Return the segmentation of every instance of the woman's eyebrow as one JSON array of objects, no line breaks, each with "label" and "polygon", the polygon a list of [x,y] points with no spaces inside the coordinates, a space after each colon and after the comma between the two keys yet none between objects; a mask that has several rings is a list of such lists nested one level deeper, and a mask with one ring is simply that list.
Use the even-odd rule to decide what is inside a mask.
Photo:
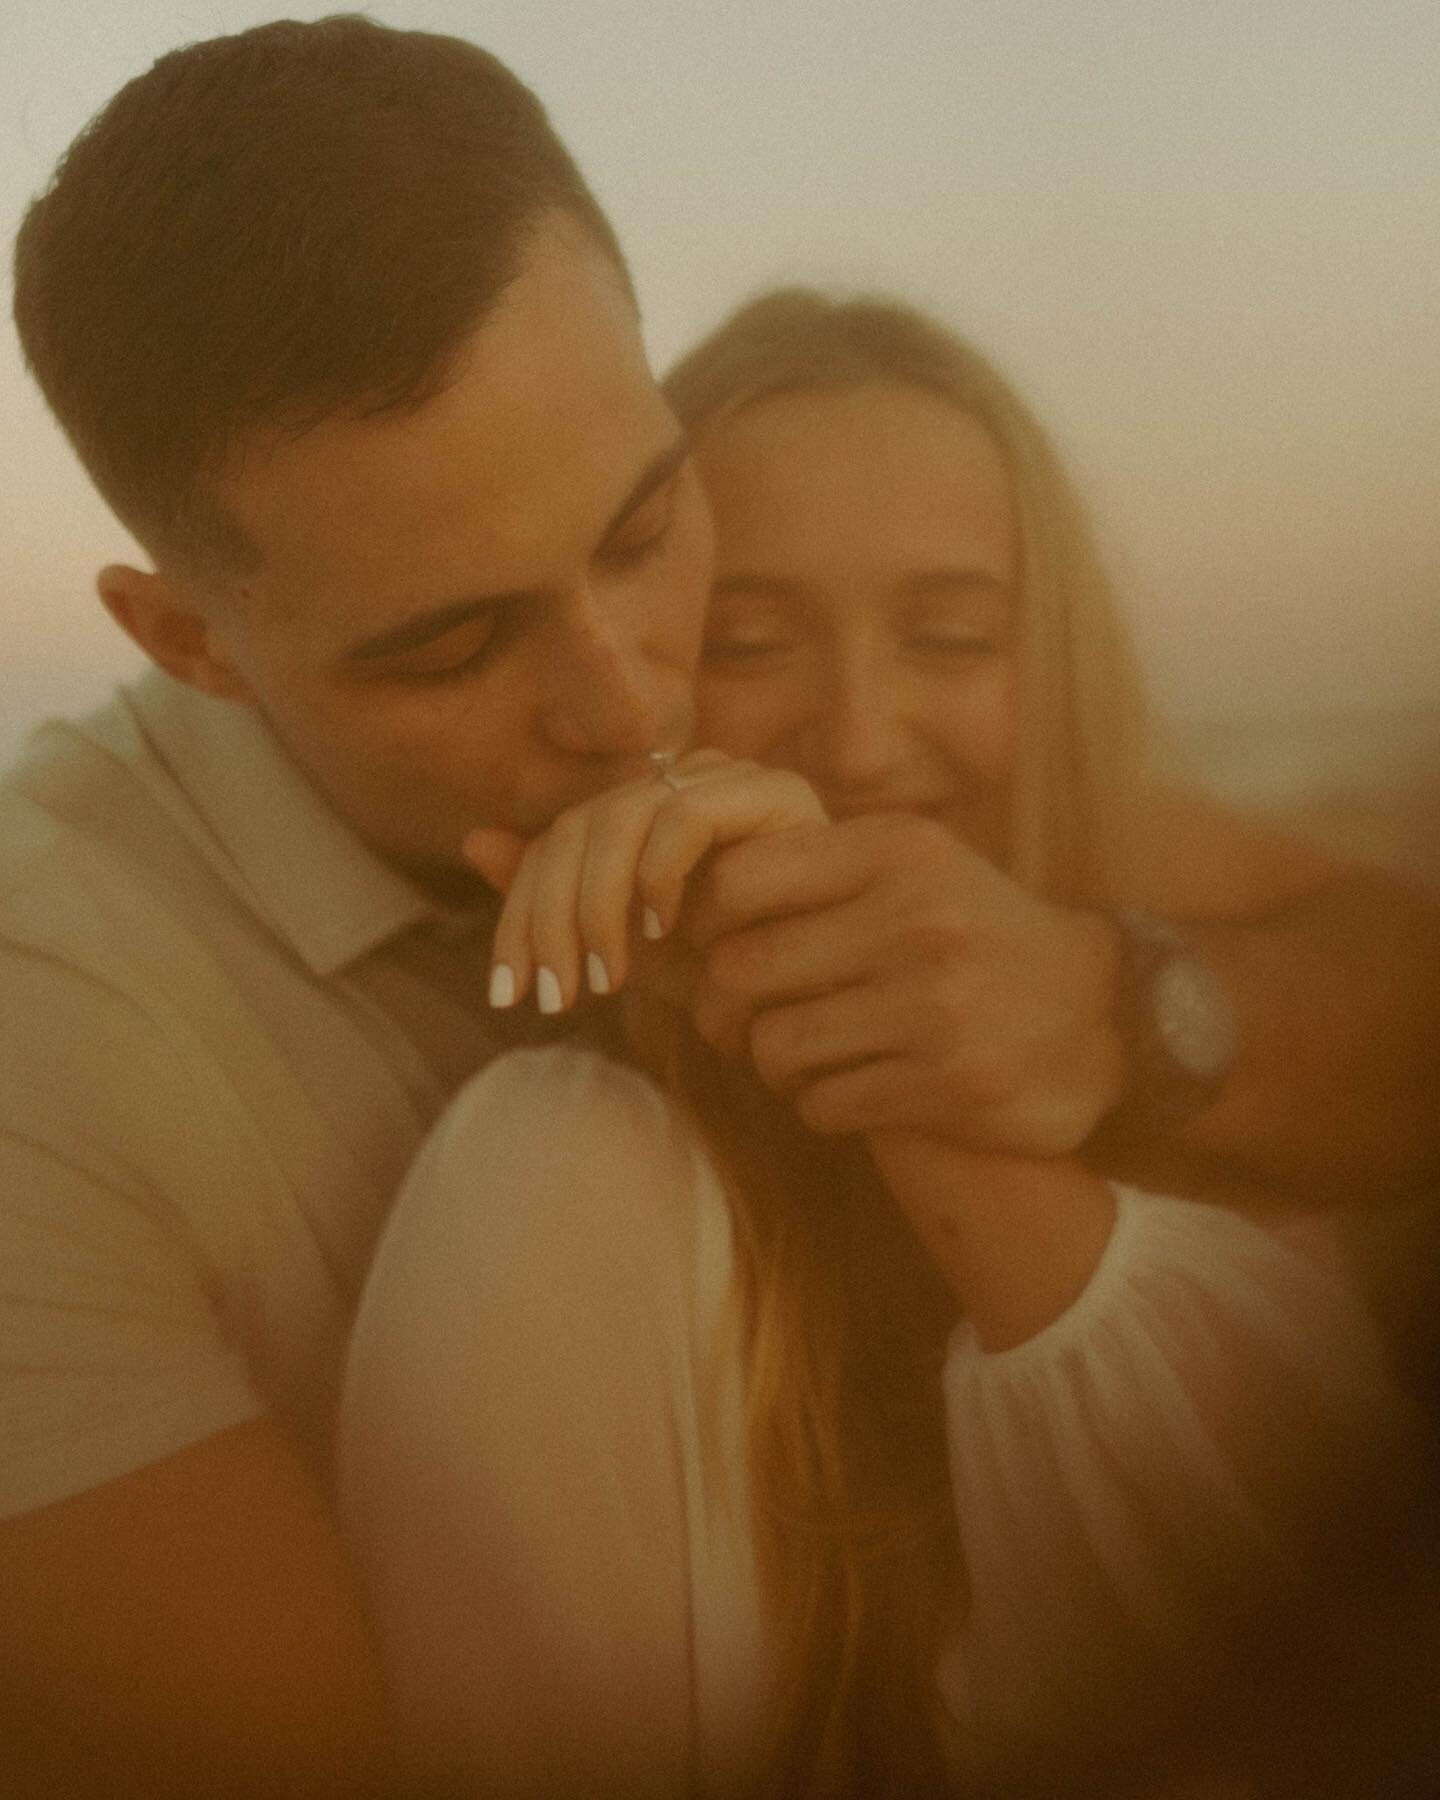
[{"label": "woman's eyebrow", "polygon": [[[1013,585],[987,567],[956,564],[919,569],[907,573],[897,581],[894,592],[907,599],[941,598],[956,595],[990,594],[1003,598],[1011,597]],[[806,590],[802,582],[767,574],[739,569],[716,578],[711,587],[711,600],[721,599],[734,595],[779,601],[790,601],[802,597]]]},{"label": "woman's eyebrow", "polygon": [[760,574],[750,574],[742,570],[715,578],[709,596],[714,600],[737,594],[758,598],[782,601],[795,599],[803,592],[802,584],[777,577]]},{"label": "woman's eyebrow", "polygon": [[1011,597],[1014,585],[989,568],[982,565],[954,564],[916,570],[906,575],[898,585],[898,590],[904,597],[913,599],[942,598],[950,595],[986,593],[1005,598]]}]

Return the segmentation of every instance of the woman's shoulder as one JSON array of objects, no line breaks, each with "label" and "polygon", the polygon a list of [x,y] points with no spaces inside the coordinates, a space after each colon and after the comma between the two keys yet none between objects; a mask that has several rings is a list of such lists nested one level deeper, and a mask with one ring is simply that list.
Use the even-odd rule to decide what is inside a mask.
[{"label": "woman's shoulder", "polygon": [[632,1064],[582,1041],[564,1041],[508,1051],[493,1059],[469,1081],[452,1102],[451,1113],[499,1112],[537,1115],[558,1124],[562,1118],[585,1120],[600,1116],[650,1125],[676,1115],[678,1108],[650,1076]]},{"label": "woman's shoulder", "polygon": [[680,1108],[653,1081],[633,1067],[575,1044],[505,1052],[463,1087],[423,1144],[388,1218],[377,1261],[379,1269],[447,1268],[447,1284],[476,1287],[478,1269],[490,1303],[512,1293],[521,1298],[533,1282],[574,1284],[583,1293],[602,1270],[628,1294],[671,1289],[685,1282],[727,1229],[724,1195],[699,1135]]},{"label": "woman's shoulder", "polygon": [[423,1155],[432,1159],[469,1156],[494,1179],[522,1167],[530,1182],[540,1176],[554,1183],[621,1189],[638,1182],[672,1184],[693,1179],[701,1151],[697,1133],[676,1101],[639,1069],[582,1043],[559,1043],[507,1052],[487,1064],[456,1096],[430,1136]]}]

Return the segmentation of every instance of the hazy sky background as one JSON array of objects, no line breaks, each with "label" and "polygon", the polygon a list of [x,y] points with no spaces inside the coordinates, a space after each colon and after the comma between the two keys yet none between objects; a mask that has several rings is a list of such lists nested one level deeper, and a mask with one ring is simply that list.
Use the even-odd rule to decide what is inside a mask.
[{"label": "hazy sky background", "polygon": [[[653,354],[661,366],[742,295],[779,279],[889,288],[937,308],[999,358],[1053,427],[1094,504],[1162,702],[1181,714],[1268,707],[1399,707],[1440,705],[1440,106],[1440,11],[1433,0],[844,0],[616,0],[594,5],[571,0],[395,0],[373,12],[387,23],[461,33],[492,48],[535,85],[614,220],[635,268]],[[7,309],[0,359],[0,526],[7,561],[0,596],[0,756],[34,716],[87,703],[137,661],[91,594],[97,566],[136,554],[86,483],[23,372]],[[8,246],[23,207],[76,131],[118,86],[169,47],[274,17],[276,8],[160,0],[11,0],[0,26],[0,216]]]}]

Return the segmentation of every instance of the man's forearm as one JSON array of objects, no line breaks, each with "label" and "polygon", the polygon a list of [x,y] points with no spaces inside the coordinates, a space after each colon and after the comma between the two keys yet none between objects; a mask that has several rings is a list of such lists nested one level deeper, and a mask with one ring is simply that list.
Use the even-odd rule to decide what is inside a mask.
[{"label": "man's forearm", "polygon": [[1218,974],[1235,1008],[1238,1038],[1235,1060],[1216,1101],[1168,1142],[1135,1148],[1121,1172],[1186,1187],[1226,1179],[1280,1188],[1299,1199],[1357,1203],[1412,1197],[1440,1179],[1440,907],[1430,896],[1384,876],[1356,870],[1261,919],[1185,922],[1183,934]]}]

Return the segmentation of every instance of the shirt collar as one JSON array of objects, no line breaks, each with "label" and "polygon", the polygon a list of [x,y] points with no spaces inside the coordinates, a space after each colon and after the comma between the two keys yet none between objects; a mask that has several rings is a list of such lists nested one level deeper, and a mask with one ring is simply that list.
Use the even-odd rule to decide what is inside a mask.
[{"label": "shirt collar", "polygon": [[452,930],[455,919],[365,845],[289,756],[259,711],[249,705],[211,698],[153,669],[122,689],[122,712],[130,722],[128,746],[112,745],[131,762],[141,759],[141,772],[231,887],[281,935],[315,974],[327,978],[408,928],[432,922]]}]

